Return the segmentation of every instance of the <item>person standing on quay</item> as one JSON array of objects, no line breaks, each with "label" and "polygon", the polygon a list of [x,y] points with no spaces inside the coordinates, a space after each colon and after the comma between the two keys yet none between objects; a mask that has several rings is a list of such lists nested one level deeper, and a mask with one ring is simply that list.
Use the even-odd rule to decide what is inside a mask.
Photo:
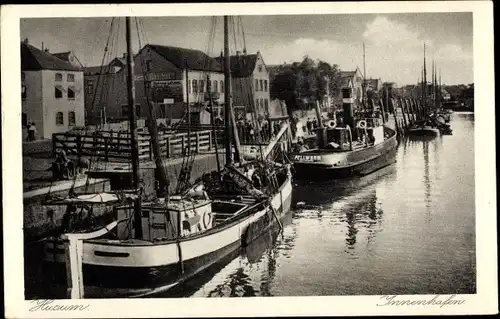
[{"label": "person standing on quay", "polygon": [[30,122],[28,125],[28,141],[35,141],[36,137],[36,133],[37,133],[36,127],[34,122]]}]

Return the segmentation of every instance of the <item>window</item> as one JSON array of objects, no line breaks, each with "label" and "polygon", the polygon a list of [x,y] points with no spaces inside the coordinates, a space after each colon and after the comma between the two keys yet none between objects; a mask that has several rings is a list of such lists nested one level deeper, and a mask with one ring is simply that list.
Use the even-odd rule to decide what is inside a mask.
[{"label": "window", "polygon": [[225,88],[224,87],[224,81],[221,80],[220,83],[220,92],[223,93],[224,93]]},{"label": "window", "polygon": [[150,72],[152,69],[152,62],[151,60],[147,60],[146,63],[146,72]]},{"label": "window", "polygon": [[269,113],[269,103],[268,99],[264,99],[265,107],[265,111]]},{"label": "window", "polygon": [[192,80],[192,83],[193,93],[197,93],[198,91],[198,87],[197,80]]},{"label": "window", "polygon": [[266,80],[264,80],[264,91],[267,92],[268,90],[268,81]]},{"label": "window", "polygon": [[68,125],[70,126],[74,126],[76,122],[75,112],[71,111],[69,112],[68,113]]},{"label": "window", "polygon": [[264,91],[263,84],[263,80],[260,80],[260,91]]},{"label": "window", "polygon": [[24,81],[25,81],[25,73],[23,72],[21,72],[21,80]]},{"label": "window", "polygon": [[255,81],[255,91],[258,91],[259,83],[257,79]]},{"label": "window", "polygon": [[160,118],[166,118],[166,111],[167,105],[165,104],[161,104],[159,105],[160,113]]},{"label": "window", "polygon": [[27,126],[28,123],[27,118],[27,113],[22,113],[22,126]]},{"label": "window", "polygon": [[[128,105],[122,105],[122,117],[127,117],[127,119],[129,115],[128,110]],[[140,116],[140,112],[141,108],[140,104],[136,104],[136,108],[135,106],[136,112],[136,116],[138,117]]]},{"label": "window", "polygon": [[262,68],[263,69],[262,65],[259,65],[258,67],[258,71],[261,72],[262,72]]},{"label": "window", "polygon": [[202,93],[204,92],[204,87],[205,89],[204,85],[204,83],[205,85],[204,80],[200,80],[199,83],[199,92]]},{"label": "window", "polygon": [[255,101],[256,105],[257,112],[261,111],[260,110],[260,99],[256,99],[256,103]]},{"label": "window", "polygon": [[75,81],[74,74],[67,74],[67,81],[69,82],[73,82]]},{"label": "window", "polygon": [[22,85],[22,89],[21,87],[22,95],[22,99],[23,101],[26,100],[26,87],[23,83]]},{"label": "window", "polygon": [[187,81],[187,88],[188,94],[190,94],[192,90],[191,89],[191,81]]},{"label": "window", "polygon": [[218,92],[218,83],[217,81],[213,81],[213,85],[212,90],[214,92]]},{"label": "window", "polygon": [[62,74],[60,73],[56,73],[55,76],[55,81],[59,81],[58,82],[62,81]]},{"label": "window", "polygon": [[58,86],[56,86],[55,89],[55,98],[58,99],[63,97],[63,95],[62,88]]},{"label": "window", "polygon": [[68,92],[67,96],[69,100],[70,98],[71,100],[75,99],[75,92],[74,88],[70,87],[68,87]]},{"label": "window", "polygon": [[88,80],[87,83],[87,94],[91,94],[95,93],[93,91],[94,89],[93,82],[92,80]]},{"label": "window", "polygon": [[56,115],[56,125],[58,126],[62,126],[64,125],[64,121],[63,114],[62,112],[57,112]]}]

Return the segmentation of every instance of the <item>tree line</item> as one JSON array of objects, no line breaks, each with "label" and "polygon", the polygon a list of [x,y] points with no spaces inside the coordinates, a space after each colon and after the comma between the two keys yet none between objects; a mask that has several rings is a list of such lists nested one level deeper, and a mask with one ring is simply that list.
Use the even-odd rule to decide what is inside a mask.
[{"label": "tree line", "polygon": [[286,102],[288,114],[292,114],[293,110],[304,109],[316,101],[322,102],[328,94],[332,96],[340,93],[341,85],[340,70],[338,65],[329,63],[321,60],[314,60],[306,55],[302,61],[285,64],[278,66],[271,75],[270,90],[271,99],[277,98]]}]

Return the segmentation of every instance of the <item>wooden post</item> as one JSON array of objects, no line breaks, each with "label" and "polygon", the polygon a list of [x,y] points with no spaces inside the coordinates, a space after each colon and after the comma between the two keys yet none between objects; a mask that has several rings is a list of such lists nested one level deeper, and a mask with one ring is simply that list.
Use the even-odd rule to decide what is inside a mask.
[{"label": "wooden post", "polygon": [[110,160],[108,158],[108,151],[109,153],[108,149],[109,145],[108,145],[109,143],[108,142],[109,138],[104,136],[103,136],[105,151],[105,159],[106,161]]},{"label": "wooden post", "polygon": [[66,266],[67,288],[67,295],[68,299],[83,299],[84,297],[83,270],[82,272],[83,242],[84,241],[75,236],[74,238],[72,234],[64,234],[62,238],[63,238],[64,242],[66,258]]},{"label": "wooden post", "polygon": [[417,112],[415,108],[415,100],[413,99],[409,99],[408,102],[410,105],[411,112],[413,116],[413,123],[414,125],[416,121],[417,123],[417,114],[416,114]]},{"label": "wooden post", "polygon": [[212,132],[210,131],[208,131],[208,135],[209,139],[208,137],[209,143],[209,149],[208,149],[209,151],[212,150],[213,145],[212,144],[213,141],[212,140],[213,136],[212,138]]},{"label": "wooden post", "polygon": [[182,133],[181,144],[181,154],[185,155],[184,154],[185,150],[185,137],[186,137],[184,133]]},{"label": "wooden post", "polygon": [[383,123],[385,124],[386,120],[385,113],[385,108],[383,103],[383,99],[379,99],[380,106],[382,114]]},{"label": "wooden post", "polygon": [[393,106],[393,115],[395,124],[395,128],[398,133],[401,133],[399,126],[399,125],[397,117],[397,110],[395,106],[394,100],[392,97],[391,100],[390,100]]},{"label": "wooden post", "polygon": [[166,138],[166,146],[165,144],[166,150],[166,158],[170,158],[171,156],[171,151],[170,136],[172,135],[167,135]]},{"label": "wooden post", "polygon": [[405,113],[404,106],[402,98],[399,98],[398,104],[399,103],[401,107],[402,116],[403,120],[403,129],[407,129],[408,127],[407,119],[406,118]]},{"label": "wooden post", "polygon": [[150,139],[149,142],[149,156],[150,160],[153,160],[153,150],[152,139]]},{"label": "wooden post", "polygon": [[199,142],[200,136],[199,131],[197,131],[196,134],[195,139],[196,137],[196,153],[199,153],[199,149],[200,145],[199,144],[200,140]]}]

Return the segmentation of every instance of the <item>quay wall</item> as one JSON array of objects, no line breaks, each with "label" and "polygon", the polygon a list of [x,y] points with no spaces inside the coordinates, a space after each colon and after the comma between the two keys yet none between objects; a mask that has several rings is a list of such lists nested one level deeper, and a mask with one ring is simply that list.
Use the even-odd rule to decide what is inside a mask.
[{"label": "quay wall", "polygon": [[[62,217],[66,209],[64,206],[44,205],[44,201],[48,193],[55,196],[66,197],[74,181],[53,182],[53,185],[24,192],[23,208],[24,236],[26,242],[37,240],[46,236],[61,226],[62,221]],[[93,173],[90,184],[88,189],[85,189],[86,176],[76,181],[74,189],[76,193],[86,192],[98,192],[130,188],[132,185],[132,174],[130,170],[124,169],[122,164],[120,169],[113,170],[113,164],[109,163],[110,170]],[[190,181],[193,182],[207,172],[213,171],[217,169],[216,153],[208,153],[206,154],[198,154],[193,160]],[[154,197],[156,192],[155,187],[155,166],[153,162],[141,163],[140,176],[145,197]],[[169,159],[167,162],[167,172],[170,183],[169,188],[170,192],[174,192],[177,186],[177,182],[183,163],[183,159]],[[95,206],[93,212],[95,216],[101,216],[107,211],[105,205],[101,206]],[[221,167],[224,165],[224,153],[222,150],[219,155]]]},{"label": "quay wall", "polygon": [[[49,234],[62,225],[62,216],[66,210],[66,206],[48,205],[43,205],[48,194],[59,197],[67,197],[69,190],[73,184],[73,181],[54,182],[51,186],[36,189],[23,193],[23,219],[24,237],[27,242],[41,238]],[[110,191],[110,186],[109,181],[105,179],[90,179],[87,192],[93,192]],[[87,178],[81,178],[76,181],[74,187],[75,192],[80,193],[85,192],[87,186],[85,186]],[[95,207],[93,213],[97,216],[101,216],[105,211],[104,207]]]}]

